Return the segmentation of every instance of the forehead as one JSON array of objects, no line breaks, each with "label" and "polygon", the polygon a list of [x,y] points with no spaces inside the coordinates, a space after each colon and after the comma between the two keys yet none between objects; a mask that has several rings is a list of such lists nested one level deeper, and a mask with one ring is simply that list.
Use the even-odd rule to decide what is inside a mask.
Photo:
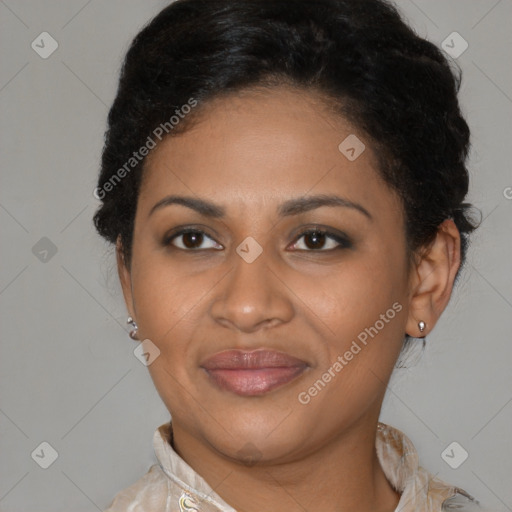
[{"label": "forehead", "polygon": [[[281,202],[286,198],[315,193],[331,193],[335,191],[365,201],[379,202],[375,195],[390,196],[390,192],[377,171],[377,159],[370,141],[354,126],[335,112],[320,96],[284,87],[249,90],[232,95],[215,99],[200,107],[199,113],[190,128],[179,134],[164,139],[147,157],[140,197],[141,209],[150,208],[146,203],[154,202],[167,193],[197,194],[223,204],[246,207],[252,202],[261,206],[275,200]],[[347,146],[354,146],[357,158],[348,158]]]}]

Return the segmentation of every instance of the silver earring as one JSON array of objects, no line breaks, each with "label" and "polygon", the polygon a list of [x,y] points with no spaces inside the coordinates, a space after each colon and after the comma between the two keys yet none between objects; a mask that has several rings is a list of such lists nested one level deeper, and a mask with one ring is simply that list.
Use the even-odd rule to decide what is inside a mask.
[{"label": "silver earring", "polygon": [[133,330],[131,330],[129,334],[131,338],[135,340],[137,339],[137,335],[138,327],[136,323],[130,315],[127,320],[127,323],[132,325],[133,326]]},{"label": "silver earring", "polygon": [[421,333],[425,330],[426,325],[425,322],[421,321],[418,322],[418,327]]}]

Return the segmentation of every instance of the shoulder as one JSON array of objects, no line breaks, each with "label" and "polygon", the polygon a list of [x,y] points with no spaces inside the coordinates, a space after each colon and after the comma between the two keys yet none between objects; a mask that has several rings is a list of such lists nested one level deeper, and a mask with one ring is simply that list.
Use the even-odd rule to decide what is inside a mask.
[{"label": "shoulder", "polygon": [[114,498],[110,505],[104,512],[125,512],[129,510],[132,512],[143,512],[148,510],[165,510],[165,506],[168,494],[168,479],[158,464],[153,464],[145,475],[127,488],[119,492]]}]

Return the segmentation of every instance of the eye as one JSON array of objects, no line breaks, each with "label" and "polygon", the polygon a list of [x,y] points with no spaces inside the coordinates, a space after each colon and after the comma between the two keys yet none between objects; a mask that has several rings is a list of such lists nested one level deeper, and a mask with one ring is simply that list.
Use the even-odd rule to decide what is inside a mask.
[{"label": "eye", "polygon": [[[171,244],[182,250],[195,250],[214,249],[218,250],[224,248],[219,244],[218,244],[203,231],[195,229],[184,229],[166,237],[163,243],[167,245]],[[211,242],[209,246],[205,247],[201,245],[207,240]]]},{"label": "eye", "polygon": [[[309,252],[325,252],[340,249],[345,249],[353,246],[347,236],[331,232],[327,230],[318,228],[313,228],[301,232],[292,247],[295,250],[301,250]],[[220,250],[224,248],[210,237],[202,230],[187,228],[176,232],[166,237],[163,242],[164,246],[171,245],[182,250],[189,251],[196,251],[209,249]],[[304,238],[304,242],[299,241]]]},{"label": "eye", "polygon": [[[352,244],[348,238],[340,234],[333,233],[323,229],[313,228],[304,231],[300,233],[296,241],[292,247],[295,249],[309,251],[319,251],[324,252],[339,249],[344,249],[352,247]],[[304,238],[305,243],[303,242],[302,244],[297,241]]]}]

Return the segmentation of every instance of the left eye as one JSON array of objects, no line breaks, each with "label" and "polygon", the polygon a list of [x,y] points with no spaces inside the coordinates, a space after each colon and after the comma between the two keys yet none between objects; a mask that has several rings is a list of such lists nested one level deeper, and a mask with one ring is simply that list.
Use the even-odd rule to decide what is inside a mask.
[{"label": "left eye", "polygon": [[[305,239],[306,243],[303,242],[301,248],[299,242],[295,242],[293,248],[300,250],[315,250],[326,251],[341,248],[348,248],[352,246],[349,240],[343,237],[327,231],[319,229],[314,229],[305,231],[300,234],[297,240]],[[330,243],[327,243],[327,247],[320,248],[319,246],[324,246],[326,242],[330,240]]]}]

